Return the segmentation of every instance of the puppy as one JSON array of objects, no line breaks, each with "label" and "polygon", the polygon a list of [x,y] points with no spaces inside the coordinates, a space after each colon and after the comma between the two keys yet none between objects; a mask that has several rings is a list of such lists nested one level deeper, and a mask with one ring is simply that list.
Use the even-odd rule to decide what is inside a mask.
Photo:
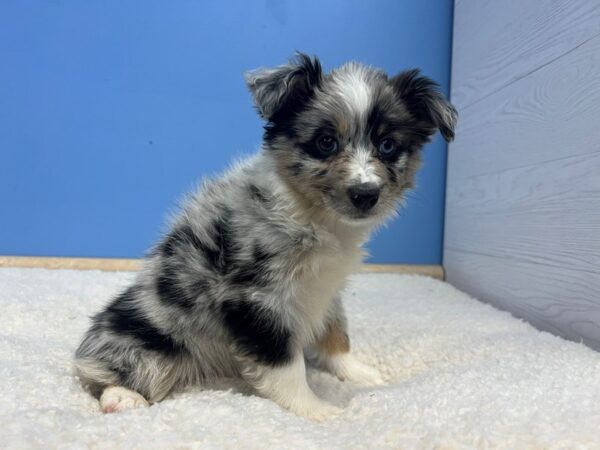
[{"label": "puppy", "polygon": [[257,155],[233,168],[220,179],[205,182],[198,192],[187,199],[169,231],[145,259],[134,283],[93,318],[93,323],[76,352],[76,367],[83,384],[98,398],[104,413],[160,402],[169,393],[219,377],[241,377],[261,395],[301,416],[322,420],[339,412],[338,408],[316,397],[306,382],[305,355],[340,379],[363,384],[381,384],[381,375],[352,356],[340,293],[349,274],[357,270],[363,255],[362,248],[372,230],[392,215],[412,185],[420,162],[420,150],[438,129],[446,140],[453,139],[457,112],[443,97],[434,82],[412,69],[389,79],[383,71],[351,62],[325,75],[318,59],[299,54],[287,65],[251,72],[245,77],[260,116],[266,121],[263,148]]}]

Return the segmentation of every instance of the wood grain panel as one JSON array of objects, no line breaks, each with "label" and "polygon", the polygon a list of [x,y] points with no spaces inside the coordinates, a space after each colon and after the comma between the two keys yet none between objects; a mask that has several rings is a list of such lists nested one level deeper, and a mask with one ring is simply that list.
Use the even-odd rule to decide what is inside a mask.
[{"label": "wood grain panel", "polygon": [[452,100],[461,112],[473,104],[570,52],[588,40],[600,34],[600,0],[460,0],[455,3]]},{"label": "wood grain panel", "polygon": [[444,253],[444,265],[448,281],[480,299],[512,312],[540,328],[600,348],[600,0],[551,0],[525,1],[457,0],[455,8],[452,102],[458,105],[460,117],[456,140],[449,149]]},{"label": "wood grain panel", "polygon": [[448,184],[445,248],[459,251],[479,253],[560,268],[565,267],[600,276],[600,141],[595,153],[574,156],[470,178],[461,182]]},{"label": "wood grain panel", "polygon": [[447,280],[460,289],[501,309],[510,311],[517,317],[525,319],[536,327],[575,341],[580,341],[600,351],[600,274],[571,269],[567,266],[561,267],[547,266],[539,263],[461,251],[446,248],[444,257]]},{"label": "wood grain panel", "polygon": [[585,154],[597,150],[600,139],[599,113],[600,95],[600,36],[586,43],[573,52],[480,102],[477,106],[461,112],[455,142],[449,147],[448,174],[448,184],[453,185],[469,177],[578,154]]}]

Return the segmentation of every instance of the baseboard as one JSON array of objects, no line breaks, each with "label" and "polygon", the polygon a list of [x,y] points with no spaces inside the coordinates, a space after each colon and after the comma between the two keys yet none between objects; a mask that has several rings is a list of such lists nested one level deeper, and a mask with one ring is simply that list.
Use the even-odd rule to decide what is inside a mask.
[{"label": "baseboard", "polygon": [[427,276],[441,280],[445,280],[445,273],[442,265],[416,265],[394,264],[363,264],[361,271],[365,273],[374,273],[372,272],[385,273],[414,274]]},{"label": "baseboard", "polygon": [[92,270],[115,271],[133,271],[138,269],[140,260],[136,259],[106,258],[91,258],[69,257],[40,257],[18,256],[0,256],[0,267],[24,267],[35,268],[58,269]]},{"label": "baseboard", "polygon": [[[140,259],[99,258],[44,257],[6,256],[0,256],[0,267],[21,267],[55,269],[97,270],[110,271],[133,271],[139,268]],[[391,264],[364,264],[362,268],[362,272],[366,272],[416,274],[428,276],[442,280],[444,279],[444,271],[442,265],[413,265]]]}]

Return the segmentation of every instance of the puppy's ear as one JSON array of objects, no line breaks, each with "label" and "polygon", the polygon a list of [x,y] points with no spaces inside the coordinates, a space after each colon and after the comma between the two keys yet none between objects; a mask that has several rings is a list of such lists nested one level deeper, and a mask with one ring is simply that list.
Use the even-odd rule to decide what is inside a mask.
[{"label": "puppy's ear", "polygon": [[444,97],[439,89],[439,85],[432,80],[426,77],[421,75],[419,69],[414,69],[402,72],[390,80],[396,92],[405,103],[410,112],[414,115],[416,119],[426,124],[434,129],[439,129],[445,140],[449,142],[454,139],[454,132],[458,116],[456,109]]},{"label": "puppy's ear", "polygon": [[255,104],[261,116],[268,121],[272,121],[281,115],[294,112],[310,99],[313,92],[322,82],[322,69],[319,60],[315,57],[310,57],[302,53],[297,53],[290,63],[270,69],[260,68],[245,74],[245,80],[253,96]]}]

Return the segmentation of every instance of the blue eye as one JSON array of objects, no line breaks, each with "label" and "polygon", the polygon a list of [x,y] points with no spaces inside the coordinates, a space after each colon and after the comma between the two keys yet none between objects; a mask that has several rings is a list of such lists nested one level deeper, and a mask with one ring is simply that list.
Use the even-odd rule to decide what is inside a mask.
[{"label": "blue eye", "polygon": [[338,143],[336,139],[332,136],[328,135],[322,135],[317,141],[317,146],[320,152],[324,155],[330,155],[336,152],[338,148]]},{"label": "blue eye", "polygon": [[386,138],[380,142],[378,149],[379,152],[381,156],[388,157],[393,156],[397,149],[397,145],[396,144],[392,139]]}]

